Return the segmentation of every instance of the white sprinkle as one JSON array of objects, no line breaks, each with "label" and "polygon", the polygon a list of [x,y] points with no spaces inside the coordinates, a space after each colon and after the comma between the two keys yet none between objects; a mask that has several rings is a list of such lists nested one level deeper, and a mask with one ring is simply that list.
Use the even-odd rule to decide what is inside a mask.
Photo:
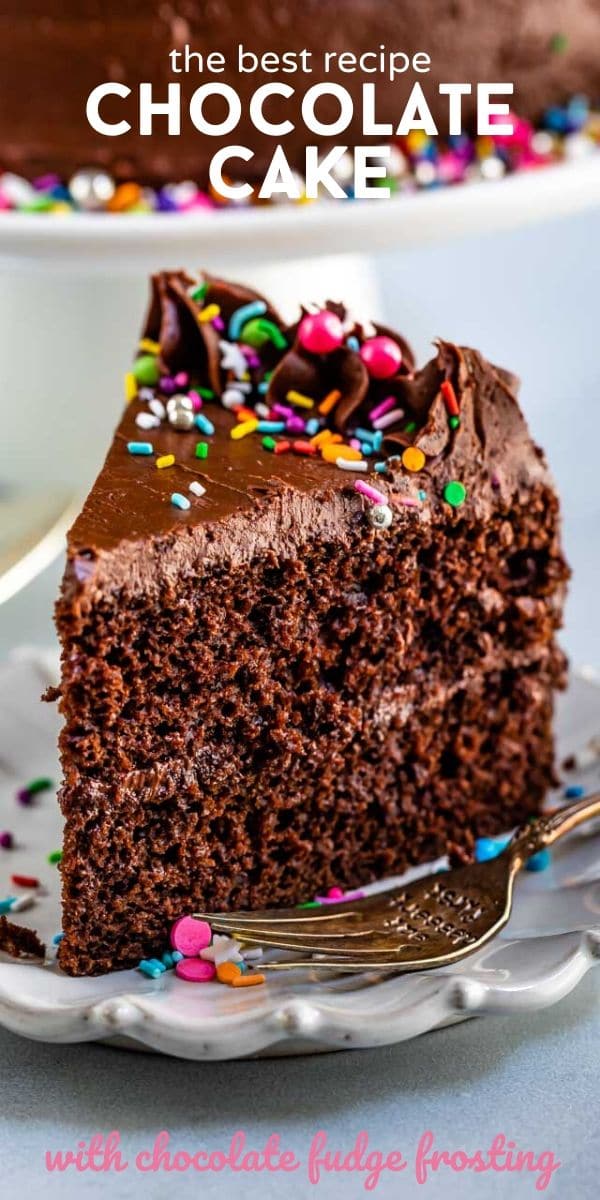
[{"label": "white sprinkle", "polygon": [[223,393],[221,399],[223,405],[226,409],[230,409],[244,403],[244,394],[236,387],[234,388],[227,388]]},{"label": "white sprinkle", "polygon": [[13,901],[10,907],[10,912],[21,912],[33,906],[37,897],[35,892],[30,891],[30,892],[25,893]]},{"label": "white sprinkle", "polygon": [[206,489],[201,483],[197,481],[192,481],[189,486],[189,491],[193,493],[196,496],[201,497],[206,494]]},{"label": "white sprinkle", "polygon": [[270,408],[265,404],[261,402],[255,404],[254,409],[256,415],[262,419],[268,419],[270,416]]},{"label": "white sprinkle", "polygon": [[151,397],[148,401],[148,407],[153,414],[162,420],[166,417],[166,409],[162,402],[156,397]]},{"label": "white sprinkle", "polygon": [[142,429],[147,430],[158,427],[161,423],[159,417],[147,412],[139,412],[136,417],[135,420],[137,426]]},{"label": "white sprinkle", "polygon": [[376,430],[382,430],[392,425],[403,418],[405,414],[404,410],[401,408],[394,408],[371,423]]},{"label": "white sprinkle", "polygon": [[336,466],[345,470],[365,472],[368,470],[368,464],[366,460],[352,460],[341,458],[336,458]]}]

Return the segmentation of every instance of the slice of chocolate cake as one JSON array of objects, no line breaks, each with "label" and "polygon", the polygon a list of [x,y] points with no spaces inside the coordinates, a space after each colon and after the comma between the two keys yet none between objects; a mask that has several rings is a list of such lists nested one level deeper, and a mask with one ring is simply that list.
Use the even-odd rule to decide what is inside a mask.
[{"label": "slice of chocolate cake", "polygon": [[303,312],[298,325],[287,329],[271,305],[246,288],[176,272],[157,275],[139,354],[127,380],[128,404],[101,474],[69,536],[68,559],[56,617],[62,646],[62,807],[66,822],[62,865],[64,910],[60,963],[71,974],[97,973],[134,964],[163,947],[170,922],[185,911],[294,904],[333,884],[352,887],[444,853],[467,858],[477,834],[497,834],[539,810],[553,772],[552,714],[554,690],[564,682],[565,662],[555,642],[567,574],[558,536],[558,503],[542,453],[533,443],[515,397],[515,380],[471,350],[440,342],[434,360],[417,372],[407,343],[383,328],[355,325],[340,304]]}]

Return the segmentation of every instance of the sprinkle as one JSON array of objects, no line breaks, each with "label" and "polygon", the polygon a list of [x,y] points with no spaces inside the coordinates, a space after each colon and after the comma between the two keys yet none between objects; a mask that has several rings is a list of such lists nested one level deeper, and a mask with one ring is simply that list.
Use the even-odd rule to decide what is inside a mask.
[{"label": "sprinkle", "polygon": [[275,403],[272,407],[272,411],[277,415],[286,418],[286,419],[294,415],[292,410],[289,406],[283,405],[279,403]]},{"label": "sprinkle", "polygon": [[271,411],[268,405],[262,402],[257,402],[254,409],[255,415],[262,420],[269,420],[271,416]]},{"label": "sprinkle", "polygon": [[202,497],[206,493],[206,489],[200,482],[196,481],[192,481],[189,485],[189,491],[193,494],[198,497]]},{"label": "sprinkle", "polygon": [[200,957],[206,961],[212,961],[217,967],[221,964],[227,962],[239,963],[243,960],[240,952],[241,946],[239,942],[227,935],[214,934],[212,941],[210,945],[200,950]]},{"label": "sprinkle", "polygon": [[274,449],[274,454],[279,455],[285,453],[291,449],[291,442],[287,440],[282,440],[277,443]]},{"label": "sprinkle", "polygon": [[148,442],[141,442],[131,441],[127,443],[127,449],[130,455],[145,456],[151,455],[155,452],[152,443]]},{"label": "sprinkle", "polygon": [[386,473],[388,469],[386,461],[381,461],[374,464],[374,469],[378,474],[382,474]]},{"label": "sprinkle", "polygon": [[411,421],[406,424],[404,431],[406,433],[412,433],[416,430],[417,426],[415,421]]},{"label": "sprinkle", "polygon": [[427,498],[427,492],[424,490],[420,489],[417,494],[420,501],[425,501]]},{"label": "sprinkle", "polygon": [[511,838],[505,839],[496,839],[488,837],[476,838],[475,845],[475,862],[480,863],[492,860],[500,855],[508,844]]},{"label": "sprinkle", "polygon": [[0,847],[7,850],[12,848],[14,844],[14,841],[12,833],[8,831],[0,832]]},{"label": "sprinkle", "polygon": [[354,437],[362,441],[367,441],[370,443],[375,437],[377,431],[363,429],[362,427],[357,427],[354,431]]},{"label": "sprinkle", "polygon": [[11,876],[11,883],[16,886],[27,888],[36,888],[40,886],[39,881],[36,877],[17,874]]},{"label": "sprinkle", "polygon": [[156,356],[152,354],[146,354],[138,357],[133,364],[131,371],[136,382],[143,385],[154,386],[158,383],[159,377],[159,370]]},{"label": "sprinkle", "polygon": [[321,415],[326,416],[332,411],[341,398],[341,391],[334,389],[326,395],[319,405],[318,410]]},{"label": "sprinkle", "polygon": [[551,855],[548,848],[543,848],[534,854],[526,863],[526,870],[532,872],[538,872],[547,869],[551,863]]},{"label": "sprinkle", "polygon": [[455,429],[460,426],[460,416],[449,416],[449,422],[450,428]]},{"label": "sprinkle", "polygon": [[265,983],[265,978],[264,974],[257,972],[246,974],[241,974],[233,979],[231,986],[236,987],[247,987],[259,985]]},{"label": "sprinkle", "polygon": [[220,307],[216,304],[210,304],[201,310],[197,315],[197,319],[199,323],[204,323],[211,322],[220,315]]},{"label": "sprinkle", "polygon": [[265,436],[262,440],[262,445],[264,449],[271,452],[275,451],[276,446],[277,444],[274,438],[270,436]]},{"label": "sprinkle", "polygon": [[569,785],[565,790],[564,794],[566,799],[575,799],[582,798],[585,794],[585,788],[580,785]]},{"label": "sprinkle", "polygon": [[203,960],[199,958],[184,958],[175,966],[175,973],[177,977],[188,982],[198,983],[207,982],[215,978],[216,974],[216,970],[214,964]]},{"label": "sprinkle", "polygon": [[65,936],[62,931],[53,936],[52,941],[52,945],[58,946]]},{"label": "sprinkle", "polygon": [[19,804],[23,806],[30,806],[33,801],[33,797],[30,793],[27,788],[22,788],[17,791],[16,795],[16,799]]},{"label": "sprinkle", "polygon": [[267,306],[265,302],[261,300],[255,300],[244,305],[237,309],[230,318],[228,328],[228,336],[231,341],[238,341],[243,326],[253,317],[262,316],[267,310]]},{"label": "sprinkle", "polygon": [[230,429],[230,437],[235,440],[239,440],[256,431],[258,427],[259,423],[255,417],[244,421]]},{"label": "sprinkle", "polygon": [[158,355],[160,352],[160,343],[149,338],[142,338],[139,343],[139,351],[154,355]]},{"label": "sprinkle", "polygon": [[292,444],[292,449],[295,453],[307,456],[314,456],[317,452],[316,447],[310,442],[299,440],[295,440]]},{"label": "sprinkle", "polygon": [[230,961],[225,961],[217,965],[216,970],[217,979],[222,983],[227,984],[232,984],[235,978],[241,975],[241,968],[236,962]]},{"label": "sprinkle", "polygon": [[11,912],[12,907],[16,900],[16,897],[8,897],[0,901],[0,915],[4,915]]},{"label": "sprinkle", "polygon": [[166,970],[165,966],[156,959],[152,959],[150,960],[140,960],[137,969],[149,978],[156,979],[160,977]]},{"label": "sprinkle", "polygon": [[189,289],[188,293],[193,301],[198,304],[203,302],[208,290],[208,284],[203,282],[200,286],[194,285]]},{"label": "sprinkle", "polygon": [[445,402],[446,408],[449,416],[459,416],[460,411],[455,391],[451,380],[444,380],[440,386],[440,390]]},{"label": "sprinkle", "polygon": [[380,417],[384,415],[392,409],[396,402],[396,398],[393,396],[388,396],[379,404],[372,409],[369,413],[369,418],[371,422],[375,421]]},{"label": "sprinkle", "polygon": [[62,850],[57,850],[48,854],[47,858],[47,862],[51,865],[56,865],[60,863],[62,859]]},{"label": "sprinkle", "polygon": [[343,440],[341,435],[336,433],[335,434],[329,429],[324,429],[311,439],[314,445],[319,449],[328,444],[340,444]]},{"label": "sprinkle", "polygon": [[305,431],[307,435],[311,438],[319,432],[320,424],[318,418],[312,417],[306,422]]},{"label": "sprinkle", "polygon": [[255,419],[256,414],[255,414],[254,410],[242,405],[235,409],[236,418],[238,422],[246,421]]},{"label": "sprinkle", "polygon": [[348,446],[332,442],[321,446],[321,454],[325,461],[331,463],[336,463],[339,458],[349,461],[361,461],[361,456],[360,452]]},{"label": "sprinkle", "polygon": [[362,452],[361,444],[359,440],[355,438],[350,438],[350,445],[355,451]]},{"label": "sprinkle", "polygon": [[210,400],[215,399],[215,394],[213,390],[209,388],[205,387],[197,387],[195,390],[199,396],[203,399]]},{"label": "sprinkle", "polygon": [[44,791],[52,790],[54,786],[53,780],[48,777],[37,777],[26,785],[26,790],[30,795],[34,795]]},{"label": "sprinkle", "polygon": [[405,414],[403,409],[398,407],[377,418],[377,419],[373,421],[374,428],[377,430],[384,430],[403,418]]},{"label": "sprinkle", "polygon": [[457,507],[461,506],[465,499],[467,494],[466,489],[463,484],[459,481],[454,480],[449,482],[444,488],[443,495],[445,501],[453,507]]},{"label": "sprinkle", "polygon": [[188,498],[180,493],[175,492],[171,496],[171,502],[173,506],[181,510],[188,510],[190,507],[190,502]]},{"label": "sprinkle", "polygon": [[124,387],[126,404],[128,404],[135,398],[138,393],[138,386],[134,374],[131,372],[127,372],[124,377]]},{"label": "sprinkle", "polygon": [[215,432],[215,425],[202,413],[198,413],[195,417],[194,422],[197,428],[206,435],[213,435]]},{"label": "sprinkle", "polygon": [[374,504],[383,505],[387,505],[387,496],[368,483],[362,480],[355,480],[354,489]]},{"label": "sprinkle", "polygon": [[36,903],[37,897],[35,892],[30,891],[23,894],[13,901],[10,909],[11,913],[17,913],[29,909]]},{"label": "sprinkle", "polygon": [[289,433],[296,434],[304,434],[305,430],[305,421],[297,415],[293,415],[286,420],[286,429]]},{"label": "sprinkle", "polygon": [[195,457],[199,459],[206,460],[208,456],[208,452],[209,448],[207,442],[201,441],[196,444],[195,451]]},{"label": "sprinkle", "polygon": [[335,461],[335,465],[339,468],[346,470],[363,471],[368,471],[368,464],[365,460],[357,461],[339,457]]},{"label": "sprinkle", "polygon": [[372,444],[368,442],[359,443],[359,447],[362,453],[365,457],[372,457],[374,452]]},{"label": "sprinkle", "polygon": [[157,397],[153,397],[148,400],[148,406],[152,413],[160,419],[164,419],[166,416],[166,409],[162,402]]},{"label": "sprinkle", "polygon": [[142,411],[137,414],[135,420],[136,425],[140,428],[147,431],[160,425],[160,419],[151,413]]},{"label": "sprinkle", "polygon": [[285,424],[282,420],[281,422],[265,420],[258,421],[258,423],[256,432],[269,434],[276,433],[282,433],[285,429]]},{"label": "sprinkle", "polygon": [[286,393],[286,399],[295,406],[307,409],[310,409],[314,407],[314,399],[292,389]]},{"label": "sprinkle", "polygon": [[256,324],[262,336],[262,342],[266,339],[271,340],[275,347],[280,350],[287,349],[287,340],[274,323],[269,320],[259,319]]},{"label": "sprinkle", "polygon": [[420,448],[411,446],[406,448],[403,452],[401,458],[403,466],[408,470],[412,472],[420,472],[425,465],[426,460],[425,455]]},{"label": "sprinkle", "polygon": [[411,497],[407,496],[400,496],[396,498],[396,502],[406,507],[418,508],[419,506],[418,501]]},{"label": "sprinkle", "polygon": [[179,388],[187,388],[189,381],[189,377],[188,373],[184,371],[179,371],[174,377],[174,381],[175,385]]},{"label": "sprinkle", "polygon": [[353,334],[347,338],[346,345],[348,348],[355,352],[358,352],[360,348],[360,344],[357,338]]},{"label": "sprinkle", "polygon": [[164,469],[174,465],[175,461],[175,456],[172,454],[168,454],[162,456],[157,459],[155,464],[158,469]]}]

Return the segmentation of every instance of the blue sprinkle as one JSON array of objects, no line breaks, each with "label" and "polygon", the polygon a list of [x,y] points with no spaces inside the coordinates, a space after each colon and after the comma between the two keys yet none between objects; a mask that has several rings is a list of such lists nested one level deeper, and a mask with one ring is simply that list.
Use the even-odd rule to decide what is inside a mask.
[{"label": "blue sprinkle", "polygon": [[371,444],[367,442],[362,442],[360,447],[362,454],[366,457],[372,456],[373,452],[373,448]]},{"label": "blue sprinkle", "polygon": [[166,969],[171,969],[174,965],[172,954],[169,952],[165,952],[162,956],[162,963]]},{"label": "blue sprinkle", "polygon": [[377,452],[381,449],[383,442],[383,430],[377,430],[372,440],[373,449]]},{"label": "blue sprinkle", "polygon": [[585,794],[585,790],[583,786],[579,785],[569,785],[565,790],[564,794],[566,799],[573,799],[582,798]]},{"label": "blue sprinkle", "polygon": [[423,501],[427,499],[427,492],[421,489],[418,492],[418,496],[419,500]]},{"label": "blue sprinkle", "polygon": [[262,381],[258,386],[257,390],[261,395],[265,395],[268,391],[269,387],[269,381]]},{"label": "blue sprinkle", "polygon": [[280,421],[260,420],[256,430],[257,433],[271,434],[272,433],[280,433],[285,431],[286,426],[284,421]]},{"label": "blue sprinkle", "polygon": [[475,844],[475,858],[476,862],[481,863],[494,859],[500,855],[510,840],[510,838],[504,839],[496,839],[487,837],[477,838]]},{"label": "blue sprinkle", "polygon": [[306,423],[305,429],[305,433],[310,437],[315,436],[319,432],[320,426],[320,422],[318,418],[312,416]]},{"label": "blue sprinkle", "polygon": [[381,461],[374,464],[375,471],[379,474],[384,474],[387,470],[387,462]]},{"label": "blue sprinkle", "polygon": [[215,428],[212,422],[202,413],[198,413],[195,417],[194,423],[199,430],[207,435],[211,435],[215,433]]},{"label": "blue sprinkle", "polygon": [[360,345],[358,340],[355,336],[351,335],[346,342],[346,346],[353,351],[358,352],[360,348]]},{"label": "blue sprinkle", "polygon": [[238,341],[243,327],[251,318],[264,315],[267,311],[267,306],[265,302],[261,300],[255,300],[244,305],[237,309],[231,316],[228,327],[228,336],[231,341]]},{"label": "blue sprinkle", "polygon": [[353,432],[353,436],[362,441],[366,441],[370,443],[374,440],[376,431],[367,430],[361,427],[357,427]]},{"label": "blue sprinkle", "polygon": [[526,864],[526,871],[537,872],[542,871],[548,868],[551,862],[551,855],[549,849],[544,848],[531,857]]},{"label": "blue sprinkle", "polygon": [[131,441],[127,443],[127,450],[132,455],[152,455],[154,452],[153,445],[149,442],[141,442]]},{"label": "blue sprinkle", "polygon": [[163,964],[154,959],[148,960],[141,960],[137,969],[148,977],[153,979],[157,979],[165,972],[165,968]]},{"label": "blue sprinkle", "polygon": [[10,912],[12,907],[16,900],[16,897],[9,897],[3,900],[0,900],[0,916]]},{"label": "blue sprinkle", "polygon": [[62,931],[53,936],[52,942],[53,945],[59,945],[64,937],[64,933]]},{"label": "blue sprinkle", "polygon": [[183,953],[179,951],[174,950],[171,955],[174,964],[180,962],[184,957]]},{"label": "blue sprinkle", "polygon": [[171,503],[177,508],[184,511],[190,509],[190,502],[188,498],[179,493],[173,493],[171,496]]}]

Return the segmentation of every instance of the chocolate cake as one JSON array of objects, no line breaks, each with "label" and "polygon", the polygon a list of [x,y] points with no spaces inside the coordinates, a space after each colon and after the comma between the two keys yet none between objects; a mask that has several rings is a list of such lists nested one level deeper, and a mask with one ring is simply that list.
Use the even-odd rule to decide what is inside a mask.
[{"label": "chocolate cake", "polygon": [[[0,15],[0,71],[4,97],[0,112],[0,160],[3,168],[31,178],[53,171],[66,178],[85,165],[104,167],[117,176],[154,184],[188,178],[204,183],[209,160],[220,145],[233,142],[250,147],[258,155],[252,167],[260,178],[276,142],[257,133],[248,114],[249,98],[257,86],[278,78],[302,91],[325,78],[321,65],[325,51],[361,53],[384,46],[412,57],[422,51],[431,57],[431,72],[418,76],[411,72],[390,82],[382,75],[333,71],[326,77],[350,89],[358,115],[361,83],[367,79],[377,83],[379,121],[397,123],[415,78],[424,85],[436,118],[447,112],[447,100],[437,96],[439,82],[465,81],[473,84],[473,96],[465,98],[465,115],[472,116],[477,81],[507,81],[515,83],[514,110],[523,117],[536,119],[546,107],[583,92],[596,101],[600,91],[600,7],[597,0],[499,0],[492,7],[478,0],[338,0],[281,0],[255,0],[242,6],[231,0],[181,0],[172,4],[159,0],[121,0],[118,6],[91,0],[64,0],[57,6],[34,0],[5,0]],[[223,139],[200,136],[187,117],[190,96],[197,87],[210,80],[231,84],[240,94],[243,116],[234,134]],[[169,81],[182,84],[181,136],[169,136],[165,119],[157,119],[151,138],[137,132],[138,89],[141,82],[151,82],[157,102],[165,101]],[[238,73],[236,56],[239,42],[257,55],[305,50],[314,55],[311,74]],[[93,89],[107,80],[131,87],[130,97],[105,99],[102,110],[106,121],[128,120],[132,130],[120,137],[106,137],[94,131],[86,120],[86,99]],[[173,74],[169,53],[187,46],[205,58],[211,51],[225,54],[226,70],[216,75],[198,72],[194,59],[189,73]],[[300,168],[305,144],[316,140],[302,128],[299,99],[285,108],[297,128],[284,139],[289,161]],[[359,114],[344,139],[350,146],[363,143]],[[337,116],[338,105],[322,100],[322,120]],[[217,105],[216,121],[224,117]]]},{"label": "chocolate cake", "polygon": [[564,684],[565,662],[555,640],[568,572],[560,548],[558,502],[542,452],[534,445],[516,399],[517,381],[473,350],[440,341],[432,361],[417,371],[407,342],[384,328],[356,325],[340,304],[302,311],[298,324],[287,328],[271,305],[246,288],[177,271],[157,275],[138,356],[125,382],[129,400],[102,471],[69,536],[67,564],[56,614],[62,649],[62,808],[64,815],[62,968],[71,974],[92,974],[132,965],[163,947],[170,923],[186,911],[301,903],[331,885],[353,887],[446,853],[466,860],[477,836],[498,833],[538,812],[553,775],[553,692]]}]

